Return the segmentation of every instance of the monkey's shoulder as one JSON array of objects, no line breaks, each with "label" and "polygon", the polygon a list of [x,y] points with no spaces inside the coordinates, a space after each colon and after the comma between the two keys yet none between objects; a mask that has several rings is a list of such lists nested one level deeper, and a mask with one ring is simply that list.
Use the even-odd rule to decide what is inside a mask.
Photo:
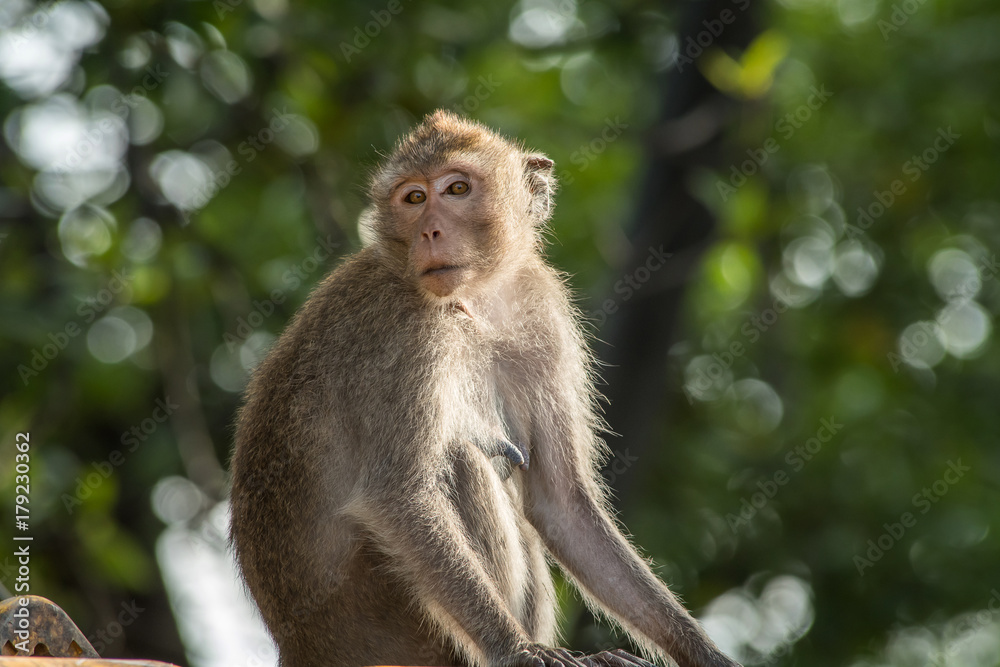
[{"label": "monkey's shoulder", "polygon": [[391,270],[373,249],[367,248],[347,258],[320,282],[289,324],[273,348],[265,364],[289,377],[307,378],[312,384],[341,385],[377,384],[390,381],[396,385],[406,377],[390,377],[395,366],[415,369],[423,362],[430,363],[434,350],[426,342],[435,338],[436,316],[425,307],[425,301],[405,279]]}]

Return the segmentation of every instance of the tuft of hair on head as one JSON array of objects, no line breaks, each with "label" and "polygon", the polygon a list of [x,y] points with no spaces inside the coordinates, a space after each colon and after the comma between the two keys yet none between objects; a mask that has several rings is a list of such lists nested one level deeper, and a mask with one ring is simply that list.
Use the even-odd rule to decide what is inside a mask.
[{"label": "tuft of hair on head", "polygon": [[407,135],[398,141],[390,158],[383,166],[380,177],[395,177],[400,174],[429,169],[439,166],[460,153],[477,153],[487,157],[497,157],[518,149],[515,145],[488,127],[478,122],[458,115],[450,111],[440,109],[428,115]]},{"label": "tuft of hair on head", "polygon": [[[542,153],[526,150],[522,143],[510,140],[484,124],[440,108],[429,114],[408,134],[398,141],[391,155],[372,175],[369,190],[370,200],[374,203],[384,201],[394,182],[406,174],[431,171],[447,163],[458,155],[473,162],[488,164],[511,164],[511,169],[520,168],[529,197],[528,213],[535,225],[542,226],[551,218],[557,186],[553,161]],[[521,161],[517,167],[510,163],[513,158]]]}]

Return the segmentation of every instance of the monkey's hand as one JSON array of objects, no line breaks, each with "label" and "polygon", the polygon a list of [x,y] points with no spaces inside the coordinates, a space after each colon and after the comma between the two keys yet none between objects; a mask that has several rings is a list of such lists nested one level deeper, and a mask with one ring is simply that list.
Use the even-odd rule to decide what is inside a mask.
[{"label": "monkey's hand", "polygon": [[653,664],[645,660],[620,649],[615,649],[584,657],[581,660],[589,666],[598,667],[654,667]]},{"label": "monkey's hand", "polygon": [[560,648],[551,648],[535,644],[531,644],[516,654],[499,663],[501,667],[655,667],[651,663],[619,649],[591,655],[586,655]]},{"label": "monkey's hand", "polygon": [[499,663],[498,667],[591,667],[591,663],[583,662],[587,658],[581,654],[571,652],[565,649],[547,647],[537,644],[530,644],[513,655],[506,658]]}]

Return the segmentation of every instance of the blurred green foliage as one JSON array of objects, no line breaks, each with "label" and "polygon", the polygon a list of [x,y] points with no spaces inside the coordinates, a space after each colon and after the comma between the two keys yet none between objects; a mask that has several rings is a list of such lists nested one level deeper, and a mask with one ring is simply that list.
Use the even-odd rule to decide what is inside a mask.
[{"label": "blurred green foliage", "polygon": [[[239,0],[169,3],[6,0],[0,8],[0,365],[0,498],[11,509],[15,433],[32,434],[32,590],[58,601],[88,632],[107,623],[122,601],[164,599],[152,546],[164,526],[151,510],[150,489],[166,475],[187,475],[212,502],[223,498],[233,416],[246,374],[336,257],[359,247],[356,225],[368,170],[421,115],[437,107],[459,109],[554,157],[562,185],[552,229],[551,259],[571,274],[583,311],[592,313],[625,274],[629,222],[667,77],[689,47],[677,37],[679,7],[670,3],[526,0],[485,4]],[[726,152],[715,168],[692,174],[688,186],[719,219],[719,233],[688,286],[683,321],[661,379],[672,389],[656,444],[611,472],[613,486],[632,490],[622,518],[677,591],[728,637],[748,664],[1000,665],[999,560],[1000,349],[991,328],[1000,307],[998,153],[1000,139],[1000,8],[986,0],[785,0],[773,3],[733,2],[733,11],[753,11],[764,30],[743,54],[706,47],[692,62],[720,90],[743,103],[726,128]],[[169,619],[152,614],[138,621],[108,654],[182,660]],[[616,642],[609,633],[578,622],[581,605],[566,594],[567,625],[577,646]],[[0,581],[13,589],[12,550],[0,553]],[[11,518],[0,523],[0,544],[13,544]]]}]

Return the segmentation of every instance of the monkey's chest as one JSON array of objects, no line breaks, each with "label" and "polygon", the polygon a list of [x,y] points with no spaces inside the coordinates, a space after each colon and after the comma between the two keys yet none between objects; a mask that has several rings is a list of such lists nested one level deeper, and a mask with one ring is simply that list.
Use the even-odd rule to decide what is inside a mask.
[{"label": "monkey's chest", "polygon": [[494,327],[482,325],[473,318],[463,315],[458,321],[461,331],[459,338],[463,342],[440,370],[444,388],[441,405],[448,431],[446,441],[469,443],[480,455],[480,460],[488,464],[495,478],[506,482],[530,467],[530,447],[531,401],[527,395],[525,379],[517,372],[516,353]]}]

